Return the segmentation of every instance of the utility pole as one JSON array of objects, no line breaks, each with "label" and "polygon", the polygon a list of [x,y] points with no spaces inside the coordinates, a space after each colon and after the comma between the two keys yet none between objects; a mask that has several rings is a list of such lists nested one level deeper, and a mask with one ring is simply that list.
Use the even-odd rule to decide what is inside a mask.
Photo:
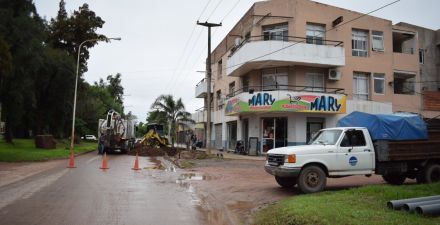
[{"label": "utility pole", "polygon": [[208,27],[208,54],[206,64],[207,73],[206,71],[207,87],[207,138],[206,145],[208,154],[212,153],[211,152],[211,78],[212,74],[211,63],[211,27],[215,27],[223,25],[220,23],[221,24],[208,23],[207,21],[203,23],[201,23],[197,20],[197,25]]}]

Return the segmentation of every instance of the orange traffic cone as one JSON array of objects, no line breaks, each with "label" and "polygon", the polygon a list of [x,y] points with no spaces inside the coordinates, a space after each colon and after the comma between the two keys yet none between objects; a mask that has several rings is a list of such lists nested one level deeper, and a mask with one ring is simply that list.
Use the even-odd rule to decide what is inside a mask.
[{"label": "orange traffic cone", "polygon": [[104,154],[102,162],[102,167],[101,165],[100,169],[109,169],[107,162],[106,154],[104,151]]},{"label": "orange traffic cone", "polygon": [[74,160],[74,156],[73,151],[70,155],[69,162],[69,164],[67,168],[76,168],[75,165]]},{"label": "orange traffic cone", "polygon": [[136,153],[136,159],[135,157],[134,167],[131,169],[136,170],[141,170],[139,167],[138,153]]}]

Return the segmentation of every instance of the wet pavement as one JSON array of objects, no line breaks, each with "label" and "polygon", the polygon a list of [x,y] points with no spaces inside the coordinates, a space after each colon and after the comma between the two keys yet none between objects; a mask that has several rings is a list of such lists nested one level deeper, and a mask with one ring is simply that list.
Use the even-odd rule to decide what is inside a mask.
[{"label": "wet pavement", "polygon": [[188,180],[201,179],[197,176],[184,173],[165,160],[156,158],[144,157],[139,157],[141,170],[137,171],[132,170],[135,157],[126,155],[107,155],[109,170],[101,170],[101,157],[94,153],[90,153],[76,158],[76,169],[65,169],[66,164],[6,185],[0,186],[0,221],[1,225],[13,224],[126,224],[203,224],[200,220],[200,201]]}]

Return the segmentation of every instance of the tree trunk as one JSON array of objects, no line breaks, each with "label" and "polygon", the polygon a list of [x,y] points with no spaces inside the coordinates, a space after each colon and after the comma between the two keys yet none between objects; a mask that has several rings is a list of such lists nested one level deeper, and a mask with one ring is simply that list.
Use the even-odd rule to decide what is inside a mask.
[{"label": "tree trunk", "polygon": [[35,125],[35,131],[34,136],[38,135],[42,135],[44,134],[43,131],[43,114],[42,110],[37,109],[35,115],[35,120],[36,118]]},{"label": "tree trunk", "polygon": [[5,126],[4,141],[5,139],[6,143],[8,143],[12,144],[13,143],[12,138],[13,138],[12,135],[12,129],[9,122],[8,121],[7,119],[5,122]]}]

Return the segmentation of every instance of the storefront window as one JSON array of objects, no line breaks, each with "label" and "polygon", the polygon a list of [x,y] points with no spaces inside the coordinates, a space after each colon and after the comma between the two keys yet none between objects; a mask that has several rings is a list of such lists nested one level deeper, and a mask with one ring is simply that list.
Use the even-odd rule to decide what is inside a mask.
[{"label": "storefront window", "polygon": [[324,118],[313,117],[309,117],[308,119],[307,117],[307,127],[306,142],[309,143],[313,136],[314,137],[318,132],[318,131],[324,128]]},{"label": "storefront window", "polygon": [[263,137],[262,141],[263,141],[262,145],[263,149],[263,152],[267,152],[269,150],[274,148],[274,125],[274,119],[272,118],[264,118],[263,121]]},{"label": "storefront window", "polygon": [[263,118],[262,121],[263,134],[262,135],[262,150],[263,152],[267,152],[269,150],[274,148],[287,146],[287,118],[279,117],[275,118]]}]

